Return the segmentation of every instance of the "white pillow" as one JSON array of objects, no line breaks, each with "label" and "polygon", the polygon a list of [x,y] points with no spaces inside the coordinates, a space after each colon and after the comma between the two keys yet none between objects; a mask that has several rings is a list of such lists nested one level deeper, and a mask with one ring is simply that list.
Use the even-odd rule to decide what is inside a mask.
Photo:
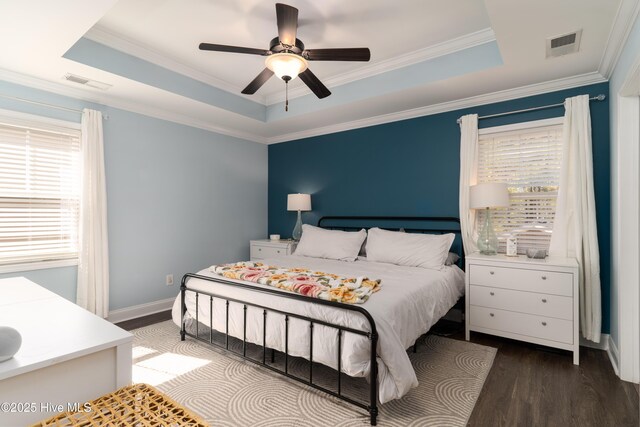
[{"label": "white pillow", "polygon": [[337,230],[329,230],[305,224],[302,227],[303,232],[294,254],[311,257],[333,259],[347,261],[354,261],[357,257],[363,242],[367,236],[367,232],[363,229],[357,232],[349,232]]},{"label": "white pillow", "polygon": [[378,228],[369,229],[366,250],[368,261],[382,262],[400,265],[436,269],[441,269],[444,265],[455,236],[454,234],[420,234],[389,231]]}]

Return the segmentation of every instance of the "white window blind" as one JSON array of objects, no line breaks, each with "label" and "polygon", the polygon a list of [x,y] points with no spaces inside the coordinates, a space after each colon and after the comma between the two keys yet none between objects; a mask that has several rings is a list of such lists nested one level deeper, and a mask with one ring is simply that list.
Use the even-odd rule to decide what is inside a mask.
[{"label": "white window blind", "polygon": [[78,258],[78,230],[80,191],[80,130],[52,124],[13,119],[0,116],[0,265]]},{"label": "white window blind", "polygon": [[[551,125],[485,133],[480,135],[478,151],[478,183],[501,182],[507,183],[510,194],[510,207],[505,209],[496,209],[492,210],[494,224],[499,242],[499,252],[505,252],[506,237],[510,234],[515,234],[518,239],[518,253],[525,253],[527,248],[548,249],[555,215],[557,193],[559,184],[562,154],[562,124]],[[477,224],[481,224],[484,219],[484,212],[479,210]]]}]

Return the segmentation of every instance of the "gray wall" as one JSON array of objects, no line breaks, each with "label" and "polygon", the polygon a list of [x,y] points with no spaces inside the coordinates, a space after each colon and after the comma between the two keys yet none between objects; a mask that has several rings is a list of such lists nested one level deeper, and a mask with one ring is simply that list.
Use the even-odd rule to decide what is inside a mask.
[{"label": "gray wall", "polygon": [[[5,82],[0,81],[0,93],[75,108],[87,107],[100,110],[110,118],[104,121],[104,140],[107,187],[110,269],[110,311],[177,296],[181,276],[187,272],[195,272],[212,264],[249,258],[249,239],[264,238],[267,230],[267,146],[100,105],[93,104]],[[2,274],[0,278],[23,276],[75,302],[76,267],[59,268]],[[0,108],[78,122],[81,115],[0,98]],[[174,274],[175,286],[165,286],[166,274]]]}]

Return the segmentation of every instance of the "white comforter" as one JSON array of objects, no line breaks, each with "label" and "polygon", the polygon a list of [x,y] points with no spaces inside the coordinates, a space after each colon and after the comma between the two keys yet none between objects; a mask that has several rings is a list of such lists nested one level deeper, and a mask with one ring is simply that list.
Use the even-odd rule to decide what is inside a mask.
[{"label": "white comforter", "polygon": [[[362,305],[374,318],[378,333],[379,401],[383,403],[401,397],[419,384],[406,350],[453,306],[464,291],[464,274],[457,266],[443,267],[442,271],[371,262],[361,259],[352,263],[292,255],[264,260],[265,263],[285,267],[302,267],[347,276],[364,276],[382,280],[382,288]],[[249,302],[361,330],[369,330],[368,321],[359,313],[274,296],[197,279],[190,279],[187,287]],[[370,367],[370,341],[365,337],[346,332],[343,336],[341,364],[343,372],[354,377],[368,376]],[[313,360],[337,369],[337,330],[315,324],[313,331],[314,337]],[[309,358],[309,322],[289,318],[289,355]],[[268,311],[266,347],[284,351],[284,316]],[[247,341],[262,345],[262,310],[248,306],[247,315]],[[242,339],[243,331],[242,305],[230,303],[229,334]],[[225,301],[213,298],[213,328],[220,331],[225,329]],[[209,327],[209,298],[201,294],[198,306],[199,321]],[[195,293],[187,292],[187,318],[195,318]],[[180,295],[173,305],[173,321],[180,326]],[[205,269],[198,274],[218,277]]]}]

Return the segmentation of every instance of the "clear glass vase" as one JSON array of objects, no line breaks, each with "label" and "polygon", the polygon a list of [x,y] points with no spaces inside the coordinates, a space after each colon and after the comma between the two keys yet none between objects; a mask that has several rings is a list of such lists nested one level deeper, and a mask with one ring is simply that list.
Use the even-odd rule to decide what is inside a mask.
[{"label": "clear glass vase", "polygon": [[498,247],[498,240],[492,223],[491,210],[488,208],[486,208],[485,213],[485,220],[480,229],[479,232],[477,243],[478,248],[481,254],[488,255],[496,255]]},{"label": "clear glass vase", "polygon": [[293,240],[298,241],[300,240],[302,233],[302,227],[301,212],[299,209],[297,212],[297,221],[293,230],[292,235]]}]

